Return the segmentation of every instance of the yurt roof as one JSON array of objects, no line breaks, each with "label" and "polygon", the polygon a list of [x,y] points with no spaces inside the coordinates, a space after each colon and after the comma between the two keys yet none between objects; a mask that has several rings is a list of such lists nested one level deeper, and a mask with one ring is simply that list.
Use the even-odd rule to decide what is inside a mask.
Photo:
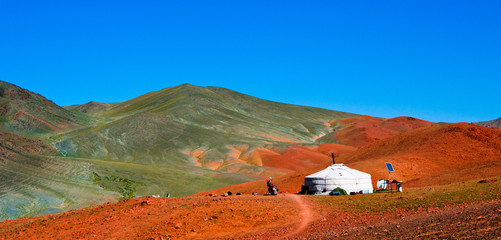
[{"label": "yurt roof", "polygon": [[343,164],[334,164],[323,170],[313,174],[306,176],[306,178],[319,179],[337,179],[356,178],[354,179],[363,178],[370,178],[370,174],[366,173],[347,167]]}]

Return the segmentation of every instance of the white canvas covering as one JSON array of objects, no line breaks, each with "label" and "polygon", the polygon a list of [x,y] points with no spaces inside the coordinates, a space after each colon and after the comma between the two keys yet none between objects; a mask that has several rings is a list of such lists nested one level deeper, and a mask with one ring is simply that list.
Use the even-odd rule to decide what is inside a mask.
[{"label": "white canvas covering", "polygon": [[305,185],[308,189],[309,192],[314,192],[317,194],[327,194],[331,192],[335,188],[339,187],[343,189],[349,194],[352,192],[372,193],[373,189],[371,179],[371,175],[357,170],[346,167],[344,164],[334,164],[319,172],[309,175],[305,177]]}]

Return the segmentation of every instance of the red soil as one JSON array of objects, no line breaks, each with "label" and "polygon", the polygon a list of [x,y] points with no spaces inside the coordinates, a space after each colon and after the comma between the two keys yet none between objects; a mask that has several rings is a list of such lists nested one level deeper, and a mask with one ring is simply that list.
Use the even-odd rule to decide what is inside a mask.
[{"label": "red soil", "polygon": [[256,232],[272,232],[277,229],[297,229],[293,226],[303,226],[301,221],[312,220],[308,219],[297,220],[295,216],[300,213],[296,205],[298,201],[295,197],[290,197],[285,195],[277,196],[249,196],[221,197],[156,198],[146,197],[123,201],[113,204],[106,204],[63,213],[32,218],[6,221],[0,222],[0,239],[144,239],[185,239],[238,238]]},{"label": "red soil", "polygon": [[385,119],[377,118],[365,115],[355,117],[341,120],[339,123],[346,126],[337,132],[337,137],[339,141],[350,146],[361,147],[366,146],[376,141],[387,138],[406,131],[418,128],[432,126],[434,123],[410,117],[400,117],[389,119]]},{"label": "red soil", "polygon": [[[76,210],[58,214],[0,222],[0,239],[286,239],[330,239],[340,237],[348,239],[372,239],[377,238],[410,239],[416,236],[431,238],[445,238],[472,237],[476,239],[493,239],[501,236],[499,188],[493,187],[487,198],[498,196],[496,200],[482,202],[450,203],[439,208],[428,207],[409,210],[400,208],[395,211],[375,212],[367,211],[350,212],[345,206],[364,203],[372,207],[378,207],[366,201],[373,199],[377,201],[415,201],[408,198],[416,196],[408,193],[398,194],[379,194],[335,197],[286,195],[272,196],[193,197],[173,198],[140,198]],[[434,195],[446,189],[437,189],[436,193],[421,196],[428,201],[438,200]]]},{"label": "red soil", "polygon": [[295,172],[313,167],[331,160],[330,154],[333,153],[336,155],[347,153],[354,151],[356,148],[344,145],[336,144],[322,144],[316,147],[307,147],[295,145],[290,146],[282,152],[275,152],[268,150],[256,150],[261,157],[263,166],[271,167],[281,169],[292,170]]},{"label": "red soil", "polygon": [[294,199],[300,211],[299,218],[299,223],[295,230],[291,231],[286,234],[282,236],[282,238],[286,238],[294,235],[302,233],[314,219],[314,213],[313,211],[308,204],[303,201],[304,196],[296,195],[287,195],[290,197]]},{"label": "red soil", "polygon": [[498,175],[501,171],[501,129],[495,129],[464,123],[437,125],[431,127],[418,129],[406,132],[393,137],[382,140],[344,156],[340,156],[340,161],[353,168],[372,174],[373,181],[388,177],[388,173],[383,162],[392,162],[396,172],[391,175],[392,179],[404,180],[407,186],[411,187],[442,184],[472,179],[485,178]]}]

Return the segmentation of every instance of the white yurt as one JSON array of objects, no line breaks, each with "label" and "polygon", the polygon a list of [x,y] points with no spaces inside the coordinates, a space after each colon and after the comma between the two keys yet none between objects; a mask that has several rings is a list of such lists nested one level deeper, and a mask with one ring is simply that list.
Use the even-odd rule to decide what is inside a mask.
[{"label": "white yurt", "polygon": [[334,164],[319,172],[306,176],[305,181],[304,188],[307,188],[307,192],[318,194],[329,194],[333,190],[339,187],[345,190],[349,195],[351,192],[362,193],[372,193],[373,191],[372,183],[370,174],[366,173],[347,167],[343,164]]}]

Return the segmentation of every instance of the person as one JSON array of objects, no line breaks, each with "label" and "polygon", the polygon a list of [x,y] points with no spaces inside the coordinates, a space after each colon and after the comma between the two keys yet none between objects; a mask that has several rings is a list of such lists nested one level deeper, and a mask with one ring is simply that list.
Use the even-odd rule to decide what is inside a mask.
[{"label": "person", "polygon": [[273,183],[272,182],[273,178],[272,180],[272,177],[269,177],[269,180],[267,182],[267,186],[270,187],[275,187]]},{"label": "person", "polygon": [[278,190],[276,187],[277,186],[273,184],[272,181],[273,180],[271,176],[270,179],[267,181],[268,191],[270,194],[275,195],[277,194]]}]

